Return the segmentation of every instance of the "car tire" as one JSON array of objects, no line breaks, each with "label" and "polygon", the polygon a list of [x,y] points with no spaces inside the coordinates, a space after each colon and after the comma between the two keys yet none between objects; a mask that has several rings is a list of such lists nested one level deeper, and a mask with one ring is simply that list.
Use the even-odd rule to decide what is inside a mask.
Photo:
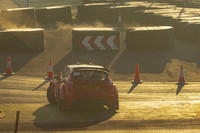
[{"label": "car tire", "polygon": [[62,112],[66,111],[66,105],[64,100],[60,100],[59,98],[58,103],[58,105],[57,103],[59,111]]},{"label": "car tire", "polygon": [[114,109],[117,110],[119,109],[119,101],[117,99],[114,104]]},{"label": "car tire", "polygon": [[109,108],[109,111],[114,112],[116,112],[117,109],[118,111],[119,107],[119,101],[117,100],[115,100],[114,105]]},{"label": "car tire", "polygon": [[47,90],[47,99],[50,104],[56,104],[56,100],[53,94],[51,87],[49,86]]}]

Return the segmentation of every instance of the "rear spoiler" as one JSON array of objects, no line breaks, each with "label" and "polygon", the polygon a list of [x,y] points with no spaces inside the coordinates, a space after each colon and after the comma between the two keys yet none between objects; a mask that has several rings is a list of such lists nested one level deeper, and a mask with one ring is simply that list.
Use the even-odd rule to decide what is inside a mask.
[{"label": "rear spoiler", "polygon": [[74,68],[73,71],[82,70],[96,70],[109,72],[109,69],[105,68],[96,68],[88,67],[90,68],[86,67],[83,67],[79,68]]}]

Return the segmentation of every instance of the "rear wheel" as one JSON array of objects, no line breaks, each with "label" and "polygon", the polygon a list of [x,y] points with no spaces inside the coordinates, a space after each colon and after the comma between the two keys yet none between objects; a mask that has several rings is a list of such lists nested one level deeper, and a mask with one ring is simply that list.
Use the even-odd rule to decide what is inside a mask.
[{"label": "rear wheel", "polygon": [[66,111],[66,105],[64,100],[60,100],[59,98],[58,103],[58,105],[57,103],[59,111],[62,112]]},{"label": "rear wheel", "polygon": [[51,87],[49,86],[47,90],[47,99],[50,104],[56,104],[56,100],[53,94]]},{"label": "rear wheel", "polygon": [[117,100],[115,100],[114,105],[109,108],[110,111],[114,112],[119,109],[119,101]]},{"label": "rear wheel", "polygon": [[115,105],[115,109],[118,110],[119,110],[119,102],[120,101],[116,100]]}]

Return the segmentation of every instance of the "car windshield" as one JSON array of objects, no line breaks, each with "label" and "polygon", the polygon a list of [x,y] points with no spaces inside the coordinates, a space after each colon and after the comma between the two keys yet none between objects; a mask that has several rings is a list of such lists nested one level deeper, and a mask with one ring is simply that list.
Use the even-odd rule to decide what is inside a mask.
[{"label": "car windshield", "polygon": [[78,70],[80,71],[76,71],[72,73],[73,78],[77,80],[105,80],[107,76],[107,73],[103,71],[91,70]]}]

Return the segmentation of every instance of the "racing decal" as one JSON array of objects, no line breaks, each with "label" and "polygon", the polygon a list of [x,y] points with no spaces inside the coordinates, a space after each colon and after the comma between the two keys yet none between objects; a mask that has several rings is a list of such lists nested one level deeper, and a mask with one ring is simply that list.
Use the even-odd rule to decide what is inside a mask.
[{"label": "racing decal", "polygon": [[93,36],[85,35],[87,36],[80,37],[78,41],[78,44],[80,49],[84,49],[89,51],[100,50],[104,51],[109,50],[118,50],[119,48],[119,43],[118,39],[119,40],[117,35],[113,35],[105,36],[106,35]]}]

